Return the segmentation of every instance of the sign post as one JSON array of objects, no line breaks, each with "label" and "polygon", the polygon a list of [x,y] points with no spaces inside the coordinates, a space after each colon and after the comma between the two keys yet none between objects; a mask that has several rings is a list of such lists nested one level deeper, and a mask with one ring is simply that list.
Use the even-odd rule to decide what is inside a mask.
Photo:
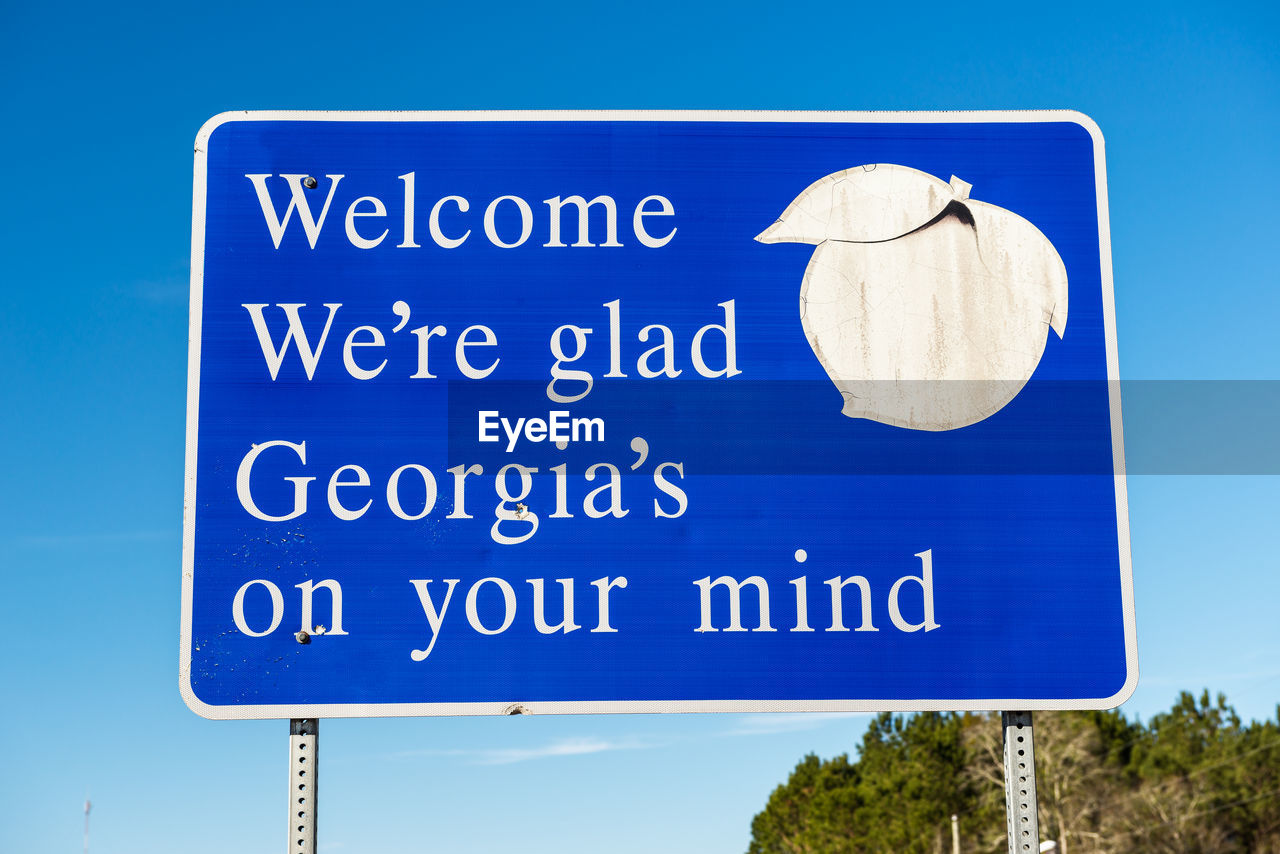
[{"label": "sign post", "polygon": [[1032,712],[1002,712],[1001,716],[1009,854],[1036,854],[1039,850],[1038,805],[1036,785]]},{"label": "sign post", "polygon": [[[186,704],[205,717],[308,720],[336,716],[719,711],[1031,710],[1115,707],[1134,691],[1137,672],[1103,146],[1097,126],[1076,112],[994,113],[507,112],[485,113],[233,113],[212,118],[196,138],[180,685]],[[1002,663],[1011,640],[1019,641],[1019,668]]]},{"label": "sign post", "polygon": [[318,719],[294,719],[290,721],[289,824],[289,854],[315,854],[317,849],[316,829],[318,806]]}]

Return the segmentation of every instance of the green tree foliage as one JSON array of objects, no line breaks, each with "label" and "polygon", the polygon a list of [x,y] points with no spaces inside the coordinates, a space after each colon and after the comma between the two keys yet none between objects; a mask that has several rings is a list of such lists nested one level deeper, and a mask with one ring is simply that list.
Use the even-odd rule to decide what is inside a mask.
[{"label": "green tree foliage", "polygon": [[[1142,725],[1116,712],[1036,712],[1035,731],[1041,838],[1057,840],[1061,854],[1236,854],[1280,854],[1280,729],[1274,721],[1243,723],[1221,695],[1212,699],[1206,690],[1199,698],[1184,692],[1170,710]],[[853,760],[846,754],[827,760],[807,755],[754,819],[748,854],[946,854],[951,851],[951,815],[958,816],[962,852],[1002,852],[1006,850],[1003,775],[998,714],[921,713],[910,716],[883,714],[872,720]]]},{"label": "green tree foliage", "polygon": [[[950,815],[964,810],[966,826],[973,824],[972,807],[980,798],[984,782],[968,772],[971,750],[966,732],[982,722],[978,715],[923,713],[908,717],[883,714],[874,719],[863,738],[857,762],[851,762],[846,754],[825,762],[811,755],[802,761],[785,784],[774,791],[765,810],[754,819],[750,854],[807,854],[819,852],[892,852],[896,854],[931,854],[950,844]],[[982,818],[989,819],[989,808],[976,811]]]}]

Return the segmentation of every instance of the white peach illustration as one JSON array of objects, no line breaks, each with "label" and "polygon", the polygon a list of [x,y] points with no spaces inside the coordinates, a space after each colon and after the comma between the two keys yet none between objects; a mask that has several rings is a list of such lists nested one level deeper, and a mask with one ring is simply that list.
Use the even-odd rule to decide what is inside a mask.
[{"label": "white peach illustration", "polygon": [[860,166],[822,178],[804,190],[756,240],[765,243],[792,242],[816,244],[801,285],[800,310],[803,330],[822,367],[845,399],[843,414],[912,429],[939,431],[967,426],[993,415],[1013,399],[1033,374],[1045,349],[1050,327],[1062,338],[1067,318],[1068,289],[1065,267],[1053,245],[1033,224],[1008,210],[969,198],[970,185],[954,177],[949,184],[927,173],[897,164]]}]

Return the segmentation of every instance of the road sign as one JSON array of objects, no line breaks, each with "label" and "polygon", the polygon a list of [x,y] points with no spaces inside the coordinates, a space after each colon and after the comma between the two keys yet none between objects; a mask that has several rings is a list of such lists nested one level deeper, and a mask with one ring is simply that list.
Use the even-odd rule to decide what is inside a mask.
[{"label": "road sign", "polygon": [[234,113],[211,119],[196,140],[180,683],[185,702],[202,715],[219,718],[575,712],[1098,708],[1124,702],[1137,678],[1102,138],[1090,120],[1076,113]]}]

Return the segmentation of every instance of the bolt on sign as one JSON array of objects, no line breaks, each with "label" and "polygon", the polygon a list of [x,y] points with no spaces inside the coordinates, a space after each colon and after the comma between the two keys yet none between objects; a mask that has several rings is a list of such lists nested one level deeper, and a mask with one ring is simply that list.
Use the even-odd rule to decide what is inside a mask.
[{"label": "bolt on sign", "polygon": [[474,714],[571,712],[1102,708],[1121,704],[1137,685],[1136,653],[1102,136],[1089,118],[1067,111],[992,113],[559,112],[555,113],[227,113],[213,118],[196,137],[180,685],[189,707],[212,718]]}]

